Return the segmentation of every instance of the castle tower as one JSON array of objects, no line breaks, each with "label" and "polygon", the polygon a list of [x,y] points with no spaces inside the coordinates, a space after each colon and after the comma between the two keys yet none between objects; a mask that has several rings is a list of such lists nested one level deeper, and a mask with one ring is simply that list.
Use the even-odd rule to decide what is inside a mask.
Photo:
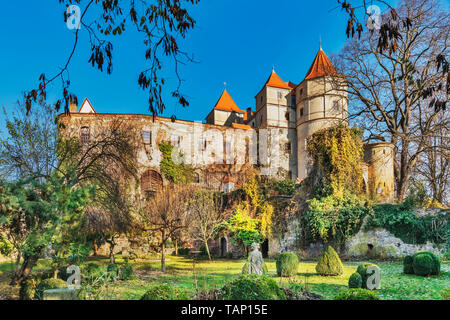
[{"label": "castle tower", "polygon": [[250,126],[258,129],[259,137],[267,140],[266,154],[268,159],[264,166],[270,167],[270,171],[269,175],[275,178],[282,179],[288,178],[294,180],[297,178],[297,150],[296,117],[295,102],[293,99],[293,89],[297,86],[289,81],[285,83],[280,77],[273,69],[262,88],[255,97],[256,110],[248,122]]},{"label": "castle tower", "polygon": [[295,95],[297,122],[297,132],[298,176],[301,180],[307,177],[310,166],[309,159],[307,152],[307,140],[312,134],[321,129],[331,127],[341,123],[348,125],[347,108],[348,110],[347,87],[343,76],[338,73],[321,47],[304,79],[295,89]]},{"label": "castle tower", "polygon": [[369,194],[375,197],[382,202],[392,203],[394,199],[394,149],[394,145],[386,142],[377,142],[379,143],[366,144],[364,147],[364,160],[368,165]]}]

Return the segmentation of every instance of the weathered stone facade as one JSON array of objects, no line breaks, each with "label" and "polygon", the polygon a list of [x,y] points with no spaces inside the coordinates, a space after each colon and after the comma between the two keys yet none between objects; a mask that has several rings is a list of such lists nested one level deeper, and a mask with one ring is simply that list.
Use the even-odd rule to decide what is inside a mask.
[{"label": "weathered stone facade", "polygon": [[[304,80],[298,85],[291,82],[285,82],[273,71],[261,90],[255,97],[255,110],[241,110],[225,90],[216,104],[206,117],[206,123],[135,114],[118,114],[98,113],[86,98],[78,110],[76,106],[71,106],[71,115],[60,115],[60,119],[65,125],[60,134],[78,137],[82,140],[97,136],[111,123],[119,121],[125,123],[135,136],[138,168],[138,174],[141,178],[139,196],[144,198],[148,192],[153,192],[158,185],[168,183],[160,171],[160,164],[163,156],[158,147],[161,142],[169,142],[182,154],[184,162],[192,165],[195,171],[192,182],[204,188],[228,192],[244,183],[242,171],[250,165],[257,165],[261,174],[278,179],[289,178],[298,182],[306,177],[311,164],[306,151],[306,145],[309,137],[319,130],[340,124],[348,125],[347,109],[348,105],[347,90],[342,77],[336,71],[322,49],[320,49]],[[393,201],[394,187],[392,146],[386,143],[366,146],[365,163],[362,164],[367,191],[387,202]],[[270,253],[284,251],[295,241],[285,236],[277,240],[272,238],[268,248]],[[227,239],[227,251],[238,256],[238,249],[229,247],[232,243]],[[211,245],[222,256],[221,242]],[[289,228],[295,228],[294,222]]]}]

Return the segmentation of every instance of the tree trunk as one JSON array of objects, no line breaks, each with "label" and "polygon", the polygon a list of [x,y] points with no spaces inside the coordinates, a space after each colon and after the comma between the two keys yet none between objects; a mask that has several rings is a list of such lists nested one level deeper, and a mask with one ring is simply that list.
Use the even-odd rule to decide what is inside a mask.
[{"label": "tree trunk", "polygon": [[206,250],[208,255],[209,260],[213,260],[211,258],[211,256],[207,240],[205,242],[204,240]]},{"label": "tree trunk", "polygon": [[110,250],[109,255],[110,263],[113,264],[115,263],[115,258],[114,251],[115,245],[114,238],[110,239],[112,240],[106,240],[106,241],[109,245],[110,246]]},{"label": "tree trunk", "polygon": [[178,256],[178,241],[179,240],[175,239],[175,256]]},{"label": "tree trunk", "polygon": [[166,272],[165,257],[165,241],[162,241],[161,246],[161,270],[164,274]]},{"label": "tree trunk", "polygon": [[93,255],[96,256],[98,255],[98,246],[95,239],[94,241],[93,239]]},{"label": "tree trunk", "polygon": [[32,269],[36,264],[40,256],[40,251],[39,253],[32,256],[30,256],[24,257],[24,261],[20,269],[13,277],[10,283],[11,286],[15,286],[18,283],[25,277],[29,276],[31,273]]}]

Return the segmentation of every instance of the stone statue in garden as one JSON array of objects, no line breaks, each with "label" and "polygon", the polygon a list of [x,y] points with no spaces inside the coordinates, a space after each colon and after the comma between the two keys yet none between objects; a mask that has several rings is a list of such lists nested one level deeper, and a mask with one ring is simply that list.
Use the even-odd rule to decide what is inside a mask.
[{"label": "stone statue in garden", "polygon": [[251,274],[256,274],[261,275],[264,273],[263,268],[263,259],[262,254],[259,250],[259,244],[257,243],[252,243],[251,248],[252,250],[249,255],[248,260],[248,273]]}]

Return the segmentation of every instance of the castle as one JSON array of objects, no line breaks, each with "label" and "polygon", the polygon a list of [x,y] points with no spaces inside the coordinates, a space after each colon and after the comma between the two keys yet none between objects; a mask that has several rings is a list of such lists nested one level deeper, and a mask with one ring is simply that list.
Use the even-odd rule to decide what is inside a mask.
[{"label": "castle", "polygon": [[[70,105],[70,117],[62,115],[66,122],[66,130],[80,136],[81,141],[89,141],[107,124],[117,119],[124,121],[133,128],[140,145],[137,151],[139,168],[141,192],[143,196],[154,191],[158,186],[164,184],[165,180],[159,169],[162,155],[157,145],[163,141],[168,141],[180,151],[185,161],[192,164],[195,170],[193,182],[203,187],[229,192],[241,183],[240,169],[249,164],[257,164],[261,174],[279,179],[288,178],[299,182],[308,175],[310,163],[306,150],[307,140],[315,131],[340,124],[348,125],[348,107],[347,88],[344,77],[338,73],[321,47],[316,55],[304,79],[298,84],[283,81],[274,69],[255,97],[255,109],[249,108],[243,110],[237,105],[228,92],[224,90],[217,102],[203,122],[197,122],[159,117],[149,115],[97,113],[87,98],[78,109],[76,105]],[[393,147],[388,143],[365,144],[363,168],[366,191],[374,195],[384,202],[393,202],[394,194]]]}]

